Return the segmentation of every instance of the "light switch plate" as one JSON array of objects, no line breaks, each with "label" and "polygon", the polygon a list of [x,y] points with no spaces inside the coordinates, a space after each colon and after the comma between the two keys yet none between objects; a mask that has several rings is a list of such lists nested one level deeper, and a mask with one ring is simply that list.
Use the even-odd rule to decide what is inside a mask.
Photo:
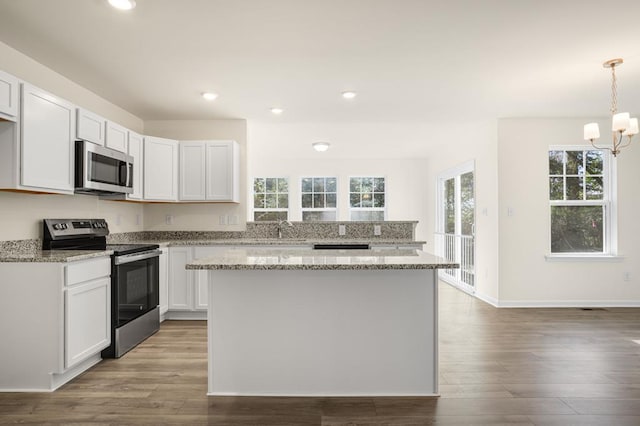
[{"label": "light switch plate", "polygon": [[233,215],[228,216],[228,224],[231,225],[238,225],[239,221],[239,216],[235,214]]},{"label": "light switch plate", "polygon": [[346,225],[339,225],[339,235],[342,236],[346,235]]},{"label": "light switch plate", "polygon": [[165,224],[168,225],[172,225],[174,221],[174,216],[170,214],[167,214],[165,217]]},{"label": "light switch plate", "polygon": [[219,218],[219,224],[222,225],[226,225],[227,223],[227,216],[225,215],[220,215]]},{"label": "light switch plate", "polygon": [[380,236],[381,234],[381,226],[379,225],[374,225],[374,235],[376,236]]}]

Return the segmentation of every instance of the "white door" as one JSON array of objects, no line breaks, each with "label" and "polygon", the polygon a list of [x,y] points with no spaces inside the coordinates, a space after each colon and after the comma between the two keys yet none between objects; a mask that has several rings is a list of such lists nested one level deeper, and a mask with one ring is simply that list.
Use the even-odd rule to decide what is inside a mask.
[{"label": "white door", "polygon": [[438,177],[437,248],[438,254],[446,259],[460,264],[460,269],[440,270],[440,277],[444,280],[465,290],[472,293],[475,291],[475,201],[474,166],[473,162],[469,162],[443,173]]},{"label": "white door", "polygon": [[205,201],[205,179],[206,171],[205,142],[197,141],[191,142],[180,142],[180,200]]},{"label": "white door", "polygon": [[88,357],[109,346],[111,339],[111,316],[110,289],[111,281],[110,276],[67,288],[65,296],[65,368],[69,368],[79,363]]},{"label": "white door", "polygon": [[74,188],[73,166],[75,129],[75,106],[68,102],[26,83],[22,87],[22,112],[21,123],[22,135],[21,142],[21,184],[25,186],[44,189],[59,192],[72,193]]},{"label": "white door", "polygon": [[125,153],[127,153],[128,137],[128,129],[125,128],[115,123],[107,121],[106,128],[106,142],[105,146],[112,149]]},{"label": "white door", "polygon": [[185,270],[185,266],[191,259],[191,248],[185,247],[170,247],[169,266],[168,299],[168,306],[169,310],[193,310],[193,298],[192,294],[193,284],[193,272]]},{"label": "white door", "polygon": [[0,117],[4,118],[11,121],[16,121],[18,113],[19,80],[15,77],[0,70]]},{"label": "white door", "polygon": [[154,137],[146,136],[144,142],[144,164],[143,173],[144,199],[148,200],[171,201],[177,201],[178,177],[178,142],[174,140]]},{"label": "white door", "polygon": [[98,115],[81,108],[77,108],[77,113],[76,124],[77,130],[76,135],[76,139],[80,139],[104,146],[105,144],[106,120]]},{"label": "white door", "polygon": [[206,168],[207,172],[206,183],[206,199],[212,201],[224,201],[239,202],[237,189],[238,181],[238,162],[237,143],[233,141],[217,141],[215,142],[208,142],[206,148]]},{"label": "white door", "polygon": [[143,143],[144,139],[143,136],[133,132],[129,132],[128,149],[128,154],[132,156],[134,160],[133,171],[133,193],[128,194],[127,198],[130,199],[138,200],[142,199],[143,187]]}]

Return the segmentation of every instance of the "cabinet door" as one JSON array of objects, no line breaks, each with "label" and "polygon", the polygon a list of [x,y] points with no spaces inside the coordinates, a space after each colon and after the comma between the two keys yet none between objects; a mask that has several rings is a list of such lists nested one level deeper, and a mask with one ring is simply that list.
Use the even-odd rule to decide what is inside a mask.
[{"label": "cabinet door", "polygon": [[0,118],[12,121],[16,121],[18,113],[19,80],[15,77],[0,70]]},{"label": "cabinet door", "polygon": [[21,185],[59,192],[72,193],[74,188],[73,173],[73,164],[75,128],[75,106],[68,102],[56,97],[28,84],[23,84],[22,88],[21,147]]},{"label": "cabinet door", "polygon": [[178,142],[174,140],[146,136],[144,142],[144,166],[143,171],[144,199],[148,200],[171,201],[177,201],[178,171]]},{"label": "cabinet door", "polygon": [[169,253],[169,248],[162,248],[161,250],[162,254],[160,255],[159,262],[159,300],[160,314],[162,315],[166,313],[168,309],[168,293],[169,271],[169,265],[168,261]]},{"label": "cabinet door", "polygon": [[142,200],[143,186],[143,137],[137,133],[129,132],[128,149],[128,154],[134,158],[133,171],[133,193],[127,195],[127,199]]},{"label": "cabinet door", "polygon": [[87,110],[81,108],[77,108],[76,125],[77,123],[76,139],[80,139],[104,146],[105,142],[106,120],[103,118]]},{"label": "cabinet door", "polygon": [[170,256],[168,292],[168,308],[171,310],[189,310],[193,309],[193,298],[192,294],[193,284],[193,272],[185,270],[185,266],[191,259],[191,248],[180,247],[172,248],[170,250]]},{"label": "cabinet door", "polygon": [[[194,270],[194,281],[195,301],[194,310],[206,310],[208,307],[208,270]],[[219,255],[233,248],[229,246],[218,246],[214,247],[194,247],[194,260],[196,260],[212,256]]]},{"label": "cabinet door", "polygon": [[107,121],[106,128],[106,147],[125,153],[127,153],[128,147],[128,129],[125,128],[115,123]]},{"label": "cabinet door", "polygon": [[239,202],[239,161],[238,144],[233,141],[213,141],[207,143],[206,150],[206,167],[207,171],[206,184],[206,199],[212,201],[218,201]]},{"label": "cabinet door", "polygon": [[180,200],[205,201],[205,170],[206,165],[205,150],[205,142],[180,142]]},{"label": "cabinet door", "polygon": [[65,292],[65,369],[70,368],[110,345],[111,337],[111,303],[110,299],[111,293],[111,281],[109,277],[96,280],[70,287]]}]

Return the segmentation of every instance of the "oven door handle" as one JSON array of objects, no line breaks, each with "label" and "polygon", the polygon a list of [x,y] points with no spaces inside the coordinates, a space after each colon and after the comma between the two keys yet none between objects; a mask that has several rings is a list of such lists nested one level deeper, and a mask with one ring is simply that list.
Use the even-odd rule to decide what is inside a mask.
[{"label": "oven door handle", "polygon": [[155,257],[159,257],[162,252],[159,250],[152,250],[154,251],[149,251],[141,253],[135,253],[127,255],[120,256],[116,256],[114,262],[115,265],[120,265]]}]

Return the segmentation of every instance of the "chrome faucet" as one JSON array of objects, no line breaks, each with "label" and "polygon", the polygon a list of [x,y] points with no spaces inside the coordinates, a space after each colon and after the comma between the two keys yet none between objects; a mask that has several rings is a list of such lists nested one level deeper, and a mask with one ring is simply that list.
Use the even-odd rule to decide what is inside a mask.
[{"label": "chrome faucet", "polygon": [[290,221],[286,220],[281,220],[283,221],[279,221],[278,226],[278,239],[281,239],[282,237],[283,225],[286,225],[290,227],[293,227],[293,225]]}]

